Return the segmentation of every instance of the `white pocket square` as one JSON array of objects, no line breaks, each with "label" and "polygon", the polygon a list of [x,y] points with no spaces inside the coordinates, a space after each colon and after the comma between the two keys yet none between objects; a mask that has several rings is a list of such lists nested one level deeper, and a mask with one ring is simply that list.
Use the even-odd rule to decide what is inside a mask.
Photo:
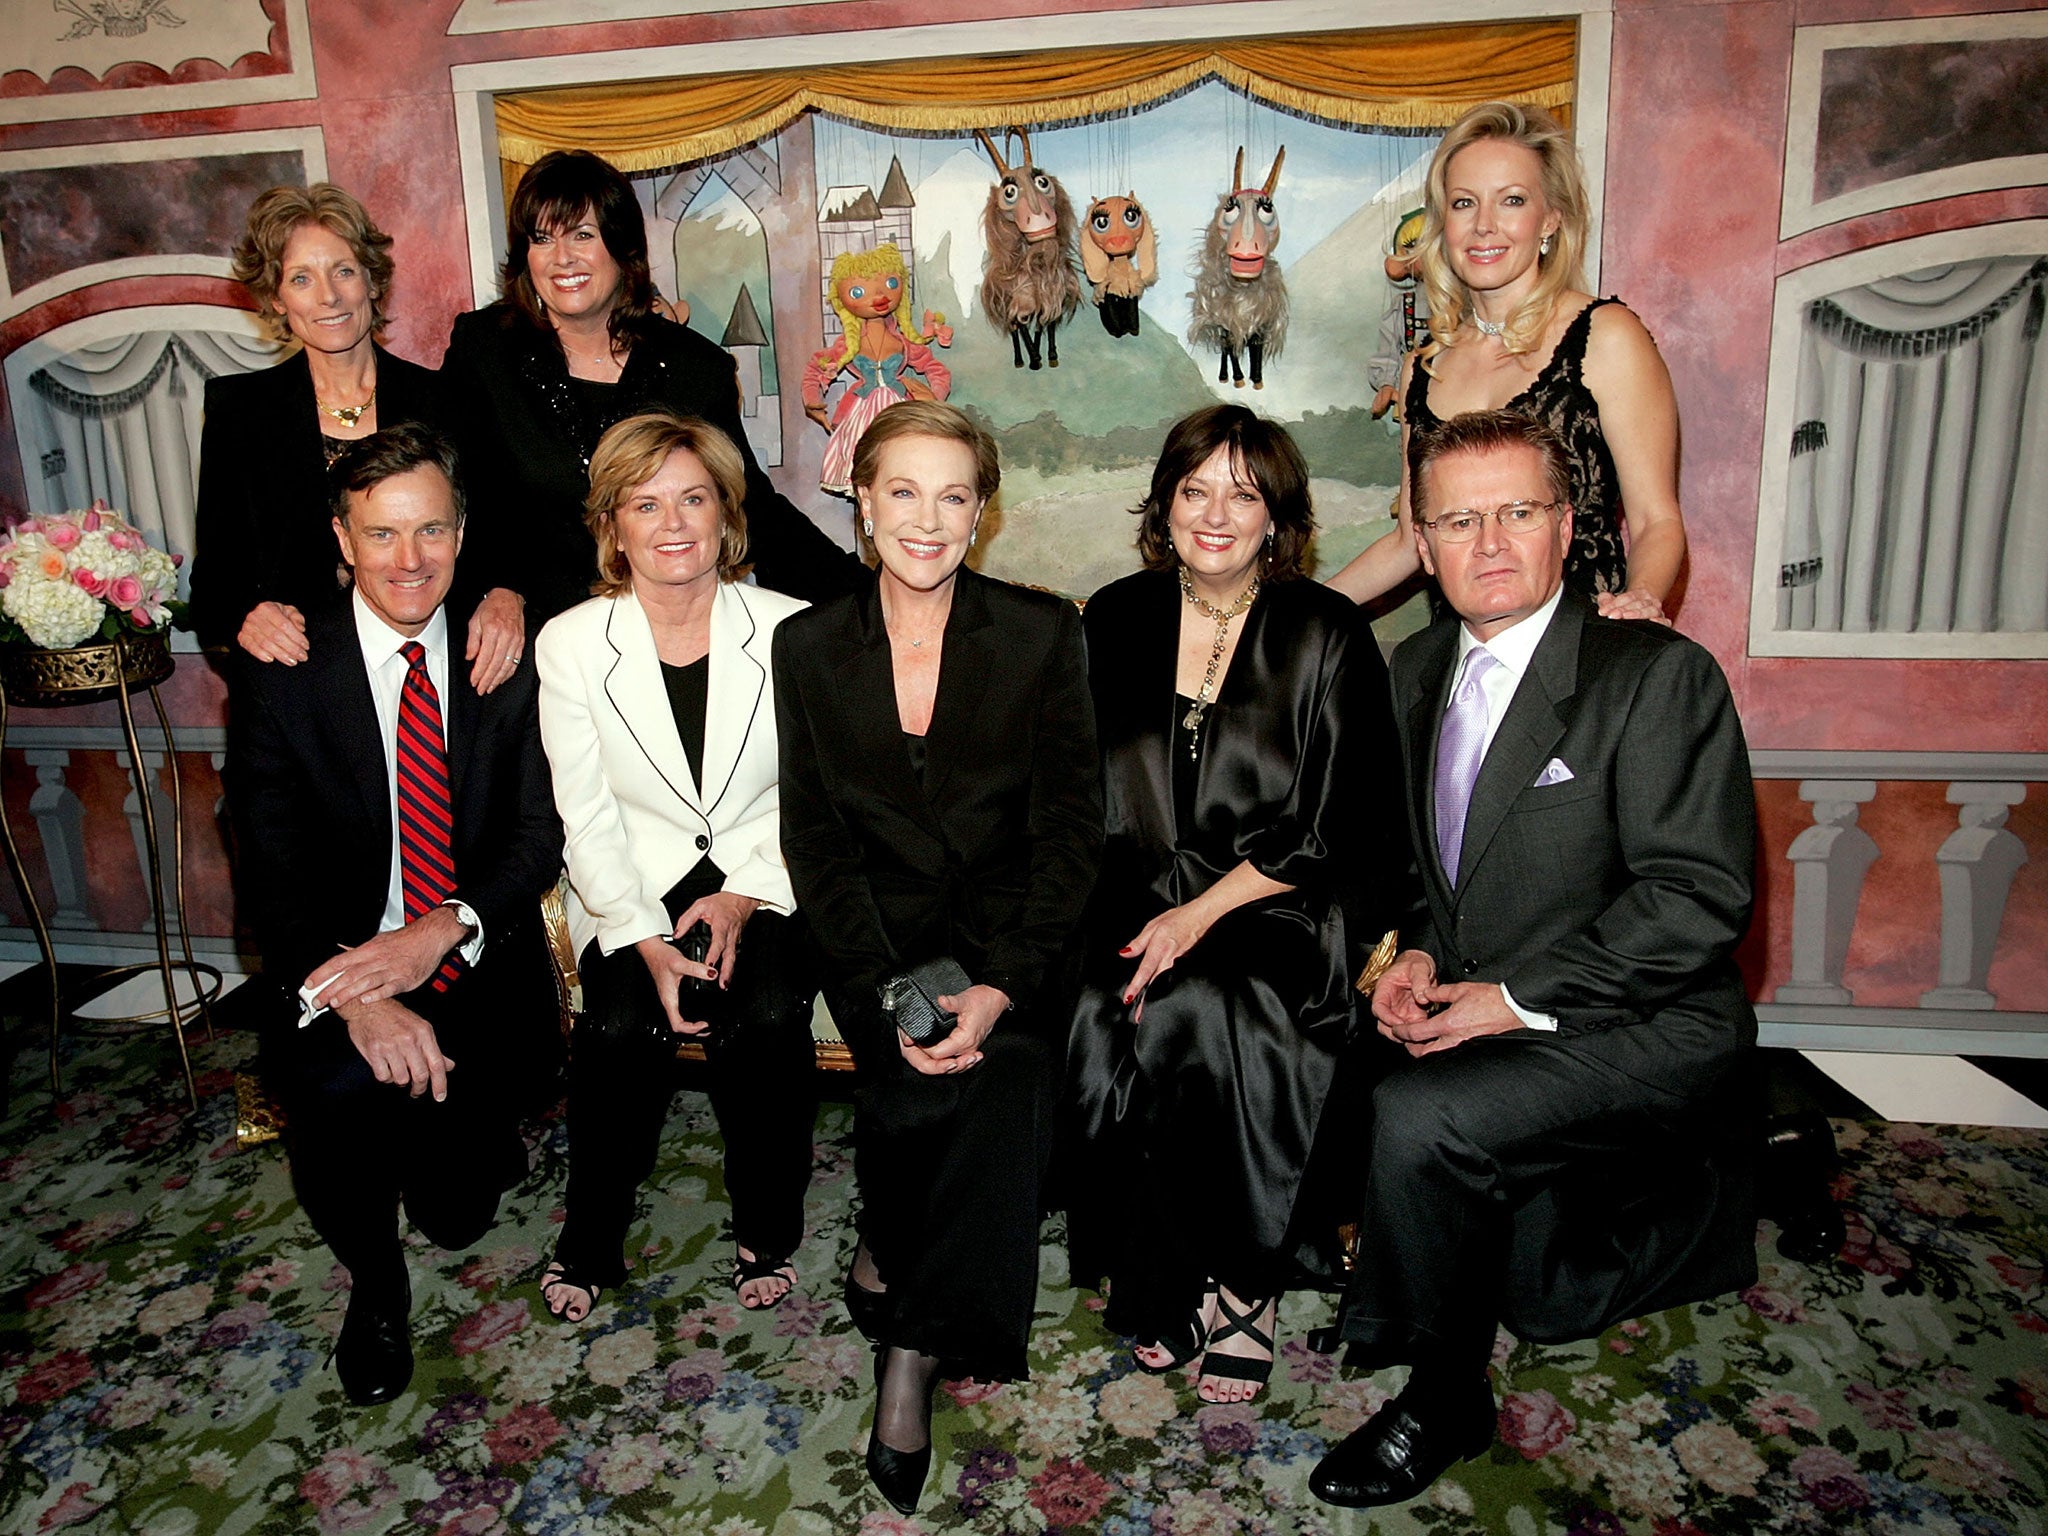
[{"label": "white pocket square", "polygon": [[1535,780],[1532,787],[1543,787],[1571,781],[1576,777],[1568,766],[1559,758],[1552,758]]}]

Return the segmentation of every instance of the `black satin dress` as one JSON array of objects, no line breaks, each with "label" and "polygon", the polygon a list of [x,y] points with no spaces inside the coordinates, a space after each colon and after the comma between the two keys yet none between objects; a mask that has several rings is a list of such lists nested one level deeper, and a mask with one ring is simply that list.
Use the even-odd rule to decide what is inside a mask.
[{"label": "black satin dress", "polygon": [[[1144,572],[1103,588],[1085,609],[1091,684],[1103,757],[1107,844],[1086,927],[1085,979],[1068,1048],[1069,1107],[1074,1117],[1066,1180],[1075,1281],[1111,1280],[1110,1328],[1148,1340],[1171,1335],[1194,1309],[1210,1276],[1246,1299],[1285,1290],[1319,1233],[1301,1231],[1300,1193],[1339,1062],[1356,1031],[1355,967],[1398,916],[1408,868],[1385,664],[1353,604],[1305,579],[1268,585],[1249,612],[1230,668],[1189,750],[1174,676],[1182,598],[1173,572]],[[1141,1023],[1121,1001],[1135,964],[1119,952],[1154,915],[1196,897],[1245,860],[1292,891],[1232,911],[1147,989]]]}]

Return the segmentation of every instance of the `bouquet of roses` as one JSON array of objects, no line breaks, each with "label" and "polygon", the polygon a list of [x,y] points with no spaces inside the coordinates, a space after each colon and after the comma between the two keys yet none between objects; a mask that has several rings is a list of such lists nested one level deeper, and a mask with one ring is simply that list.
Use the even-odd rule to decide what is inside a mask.
[{"label": "bouquet of roses", "polygon": [[155,550],[138,530],[100,500],[91,509],[25,519],[0,534],[0,642],[21,641],[53,650],[76,646],[96,636],[109,641],[123,633],[152,632],[177,621],[186,605],[176,600],[177,568],[183,557]]}]

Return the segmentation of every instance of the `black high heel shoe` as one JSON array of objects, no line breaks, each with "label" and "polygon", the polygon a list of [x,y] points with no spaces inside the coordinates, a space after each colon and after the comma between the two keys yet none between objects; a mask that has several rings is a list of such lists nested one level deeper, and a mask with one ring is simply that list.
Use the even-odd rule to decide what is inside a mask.
[{"label": "black high heel shoe", "polygon": [[[910,1350],[883,1346],[876,1353],[877,1394],[875,1420],[866,1452],[866,1468],[871,1481],[889,1504],[907,1516],[915,1513],[931,1464],[931,1393],[936,1381],[938,1360]],[[923,1371],[925,1375],[920,1401],[925,1444],[920,1449],[905,1451],[886,1445],[880,1435],[892,1358],[896,1371]]]}]

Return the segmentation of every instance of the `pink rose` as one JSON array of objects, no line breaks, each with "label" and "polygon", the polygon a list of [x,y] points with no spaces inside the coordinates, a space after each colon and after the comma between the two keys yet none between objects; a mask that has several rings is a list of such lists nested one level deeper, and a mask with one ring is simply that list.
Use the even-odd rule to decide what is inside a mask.
[{"label": "pink rose", "polygon": [[142,600],[144,592],[142,584],[138,578],[132,575],[119,577],[109,585],[106,596],[114,605],[125,610],[131,609]]},{"label": "pink rose", "polygon": [[76,1263],[38,1283],[28,1291],[24,1310],[35,1310],[60,1304],[97,1287],[106,1277],[109,1268],[103,1261]]},{"label": "pink rose", "polygon": [[13,525],[12,534],[17,537],[41,531],[42,523],[38,518],[31,516]]},{"label": "pink rose", "polygon": [[63,521],[58,521],[50,524],[45,530],[45,538],[51,547],[58,550],[67,550],[76,546],[81,536],[80,530],[73,524]]},{"label": "pink rose", "polygon": [[15,1382],[16,1403],[24,1405],[34,1405],[61,1398],[93,1377],[95,1371],[83,1351],[67,1350],[38,1362]]},{"label": "pink rose", "polygon": [[1991,1266],[2006,1283],[2018,1289],[2028,1290],[2038,1287],[2044,1278],[2043,1269],[2037,1264],[2021,1261],[2001,1254],[1991,1256],[1989,1262]]},{"label": "pink rose", "polygon": [[1050,1462],[1032,1481],[1028,1494],[1029,1502],[1043,1515],[1049,1527],[1060,1529],[1091,1526],[1107,1501],[1111,1491],[1109,1484],[1095,1471],[1073,1460],[1059,1459]]},{"label": "pink rose", "polygon": [[1547,1389],[1532,1392],[1507,1394],[1501,1405],[1498,1420],[1500,1438],[1530,1461],[1538,1460],[1556,1450],[1576,1428],[1576,1419]]},{"label": "pink rose", "polygon": [[970,1379],[945,1382],[945,1388],[959,1406],[968,1407],[982,1402],[994,1396],[1003,1390],[1003,1382],[983,1382]]},{"label": "pink rose", "polygon": [[320,1529],[327,1532],[347,1532],[373,1523],[379,1512],[397,1496],[396,1484],[382,1464],[354,1449],[334,1449],[300,1481],[299,1495],[313,1506]]},{"label": "pink rose", "polygon": [[1755,1315],[1767,1321],[1782,1323],[1802,1323],[1807,1321],[1807,1315],[1798,1300],[1759,1284],[1739,1293],[1739,1299],[1745,1303]]},{"label": "pink rose", "polygon": [[73,582],[90,596],[99,597],[105,592],[107,585],[106,581],[96,573],[81,567],[72,573]]},{"label": "pink rose", "polygon": [[106,1506],[89,1502],[90,1495],[97,1491],[88,1483],[81,1481],[68,1485],[59,1497],[40,1517],[37,1524],[38,1533],[78,1523],[96,1516]]},{"label": "pink rose", "polygon": [[[83,531],[88,533],[100,531],[102,522],[99,512],[104,503],[96,502],[93,508],[88,509],[81,515],[81,524]],[[106,509],[111,512],[111,507]]]},{"label": "pink rose", "polygon": [[108,542],[116,551],[133,552],[143,547],[142,541],[133,533],[123,528],[116,528],[108,531]]},{"label": "pink rose", "polygon": [[527,1404],[514,1409],[486,1430],[483,1436],[484,1445],[496,1465],[505,1466],[536,1460],[563,1435],[564,1431],[549,1408],[540,1404]]},{"label": "pink rose", "polygon": [[1906,1402],[1906,1390],[1897,1387],[1881,1389],[1866,1382],[1854,1382],[1845,1390],[1846,1401],[1861,1413],[1869,1427],[1875,1430],[1911,1430],[1918,1422]]},{"label": "pink rose", "polygon": [[11,584],[13,573],[13,566],[6,564],[0,564],[0,590]]},{"label": "pink rose", "polygon": [[500,1344],[525,1327],[529,1317],[529,1306],[524,1300],[504,1300],[486,1304],[457,1326],[452,1337],[452,1349],[459,1356],[472,1354]]}]

